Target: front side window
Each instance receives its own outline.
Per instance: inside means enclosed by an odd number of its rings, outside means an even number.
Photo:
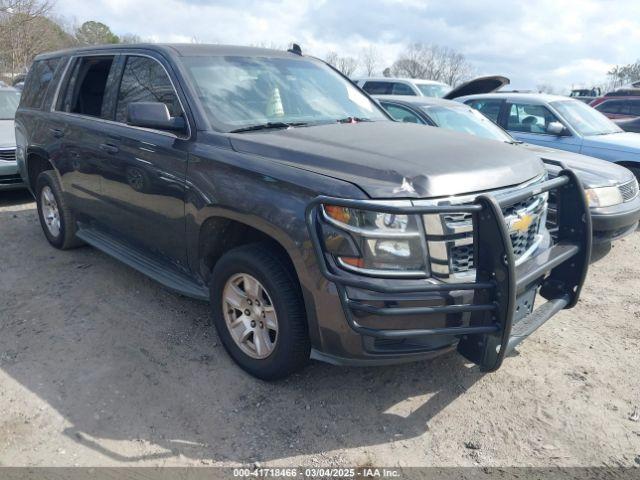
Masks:
[[[574,100],[553,101],[550,105],[563,117],[564,121],[580,134],[585,136],[600,135],[622,132],[619,127],[600,112],[582,102]]]
[[[640,100],[633,100],[628,103],[629,107],[628,115],[633,116],[640,116]]]
[[[70,75],[68,83],[59,110],[71,113],[96,117],[106,117],[103,108],[107,87],[108,80],[114,60],[114,56],[100,56],[96,57],[81,57],[77,58]]]
[[[488,118],[495,123],[498,123],[498,120],[503,101],[501,100],[472,100],[465,103],[471,107],[479,111]]]
[[[436,106],[427,106],[421,107],[433,122],[439,127],[455,131],[469,134],[488,139],[506,142],[512,142],[515,140],[480,112],[464,105],[448,107]]]
[[[15,113],[18,107],[20,99],[20,92],[16,90],[11,89],[3,90],[0,89],[0,120],[11,120],[15,118]]]
[[[507,120],[507,130],[526,133],[546,134],[548,125],[553,122],[559,122],[558,118],[544,105],[515,103],[510,105]]]
[[[387,119],[376,104],[363,94],[361,90],[322,63],[302,58],[219,56],[195,56],[182,59],[196,89],[200,101],[211,123],[217,128],[228,131],[276,122],[306,124],[330,123],[351,118],[356,118],[374,121]]]
[[[42,108],[42,104],[54,76],[54,74],[60,62],[61,58],[55,58],[51,59],[35,61],[25,81],[25,86],[22,97],[22,106],[29,108]]]
[[[146,57],[131,56],[127,58],[117,98],[115,120],[126,124],[128,103],[137,102],[160,102],[166,105],[171,116],[176,117],[182,116],[182,112],[178,98],[170,79],[162,65],[156,60]]]
[[[388,82],[372,81],[366,81],[363,87],[363,90],[371,95],[383,95],[390,94],[392,87],[392,83]]]
[[[424,124],[425,122],[420,119],[416,114],[412,112],[408,109],[398,105],[384,102],[381,102],[386,111],[397,121],[408,123],[413,123]]]

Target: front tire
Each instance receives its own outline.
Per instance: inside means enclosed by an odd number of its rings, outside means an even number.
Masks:
[[[235,248],[224,255],[217,263],[213,271],[210,290],[213,321],[222,343],[229,354],[241,368],[256,377],[265,380],[275,380],[283,378],[304,367],[309,358],[310,348],[305,309],[299,284],[287,262],[279,251],[267,243],[260,243]]]
[[[63,195],[58,178],[54,170],[48,170],[39,174],[36,181],[36,197],[39,220],[45,236],[50,244],[56,248],[63,250],[77,247],[84,244],[75,235],[77,227],[74,216]]]

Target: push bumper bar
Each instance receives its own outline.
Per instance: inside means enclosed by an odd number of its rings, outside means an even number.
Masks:
[[[469,360],[479,365],[482,371],[493,371],[499,368],[504,358],[512,349],[560,310],[573,307],[577,303],[588,268],[592,242],[591,219],[583,188],[573,171],[564,168],[556,178],[532,185],[505,195],[480,194],[472,204],[435,206],[408,206],[386,205],[371,201],[342,199],[322,196],[314,199],[307,208],[306,217],[311,239],[323,277],[335,284],[349,326],[359,334],[376,338],[408,338],[429,335],[459,336],[458,351]],[[328,204],[402,215],[472,213],[476,277],[474,282],[462,283],[401,282],[390,279],[384,281],[348,274],[335,267],[323,245],[322,223],[319,211],[321,204]],[[553,246],[517,266],[507,226],[501,209],[551,190],[556,191],[558,235]],[[348,298],[349,286],[383,294],[451,292],[473,290],[473,302],[467,304],[420,307],[380,307]],[[382,329],[366,327],[358,323],[356,312],[381,316],[425,315],[425,327],[409,329]],[[524,316],[516,314],[518,297],[534,287],[547,302]],[[429,315],[470,313],[468,325],[451,327],[429,327]]]

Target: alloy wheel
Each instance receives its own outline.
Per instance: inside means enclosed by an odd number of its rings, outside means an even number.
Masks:
[[[278,321],[276,311],[269,294],[263,285],[254,277],[245,273],[240,273],[228,278],[222,295],[223,305],[223,312],[227,328],[237,346],[247,355],[255,359],[263,359],[269,356],[275,348],[278,338]]]
[[[42,214],[44,219],[45,224],[50,234],[54,237],[58,237],[60,233],[61,223],[58,205],[52,190],[47,184],[42,189],[40,198]]]

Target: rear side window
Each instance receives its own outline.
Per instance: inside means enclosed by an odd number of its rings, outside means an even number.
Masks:
[[[29,108],[34,108],[38,109],[42,108],[43,102],[54,77],[55,72],[62,58],[52,58],[54,59],[41,60],[34,62],[25,82],[25,86],[22,95],[21,106]]]
[[[392,86],[391,94],[396,95],[415,95],[414,91],[407,85],[403,83],[393,83]]]
[[[596,106],[595,108],[600,111],[604,113],[610,113],[615,114],[620,112],[623,105],[623,101],[614,100],[616,101],[606,101]]]
[[[77,59],[71,73],[61,105],[59,110],[88,116],[108,118],[110,112],[105,112],[103,107],[109,78],[114,61],[114,56],[101,56],[97,57],[81,57]]]
[[[155,60],[147,57],[131,56],[127,58],[117,98],[116,115],[116,121],[126,123],[127,119],[127,107],[129,103],[138,102],[160,102],[166,105],[171,116],[175,117],[183,116],[177,95],[169,78],[163,66]]]
[[[500,112],[502,104],[502,100],[472,100],[464,103],[478,110],[484,115],[494,122],[494,123],[498,123],[498,119]]]
[[[364,84],[363,89],[365,91],[371,95],[380,95],[391,94],[392,84],[391,82],[369,81]]]
[[[382,105],[391,116],[397,121],[408,123],[412,123],[425,124],[416,114],[405,108],[395,104],[385,103],[383,101]]]

